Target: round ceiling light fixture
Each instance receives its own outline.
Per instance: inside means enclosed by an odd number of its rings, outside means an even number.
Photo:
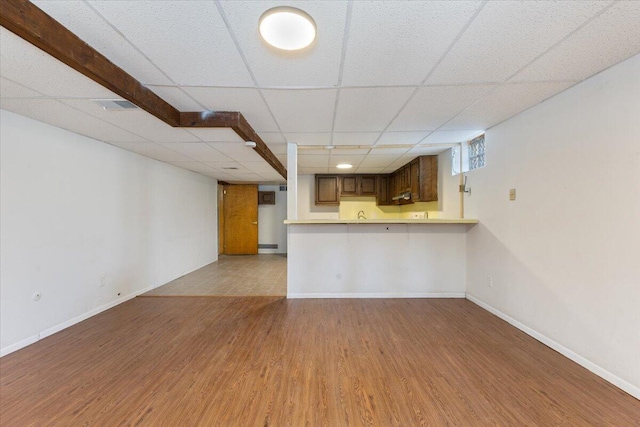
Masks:
[[[338,164],[335,166],[339,169],[348,169],[352,168],[352,165],[347,163],[340,163],[342,164]]]
[[[286,6],[281,6],[270,9],[263,13],[259,20],[259,32],[262,38],[269,44],[279,49],[292,51],[302,49],[308,46],[315,40],[316,34],[316,26],[315,22],[311,16],[305,12],[297,8]]]

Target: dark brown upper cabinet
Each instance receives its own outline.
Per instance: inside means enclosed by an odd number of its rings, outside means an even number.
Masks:
[[[377,196],[377,187],[378,175],[341,175],[340,178],[341,181],[340,186],[340,197],[351,196]]]
[[[438,156],[421,156],[414,160],[410,163],[411,191],[413,201],[429,202],[438,200]]]
[[[377,205],[391,205],[392,203],[390,195],[390,187],[391,175],[381,175],[378,177],[377,200]]]
[[[315,175],[315,205],[339,205],[340,201],[339,190],[340,180],[338,175]]]

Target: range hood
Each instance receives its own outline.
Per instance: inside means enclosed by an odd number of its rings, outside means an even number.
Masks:
[[[393,201],[400,200],[410,200],[411,198],[411,193],[410,191],[406,191],[399,194],[399,195],[392,198]]]

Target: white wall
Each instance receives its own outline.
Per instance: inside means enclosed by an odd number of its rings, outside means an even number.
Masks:
[[[289,225],[288,284],[287,289],[289,298],[316,298],[385,297],[389,298],[406,297],[465,297],[465,258],[467,225],[453,224],[323,224],[319,225]]]
[[[1,170],[1,207],[0,348],[4,355],[146,290],[163,284],[217,259],[216,181],[91,139],[2,110],[0,114]],[[40,301],[31,300],[35,291],[42,294]]]
[[[480,218],[480,224],[469,231],[467,238],[467,291],[469,296],[640,399],[640,56],[636,56],[601,73],[486,132],[486,167],[468,173],[472,194],[466,200],[467,215]],[[517,188],[517,201],[509,202],[509,188]],[[493,286],[489,287],[488,275],[493,277]]]
[[[452,175],[452,168],[451,149],[445,151],[438,156],[438,210],[440,211],[439,218],[460,218],[460,208],[459,175]],[[466,219],[472,217],[465,215]]]
[[[287,192],[279,189],[280,185],[259,185],[259,191],[275,191],[276,201],[275,205],[258,205],[258,244],[278,244],[278,249],[259,249],[259,254],[287,253],[287,230],[284,222],[287,216]]]

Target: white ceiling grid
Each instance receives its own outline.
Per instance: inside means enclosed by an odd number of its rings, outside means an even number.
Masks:
[[[272,1],[199,0],[169,1],[35,0],[35,4],[181,111],[217,110],[240,111],[286,167],[286,141],[299,143],[299,172],[306,173],[337,172],[336,163],[349,161],[359,173],[389,172],[419,154],[436,154],[456,143],[464,141],[612,65],[640,52],[640,1],[531,2],[513,1],[291,1],[286,4],[306,10],[318,24],[318,38],[311,47],[300,52],[279,52],[267,46],[257,35],[257,20],[265,10],[283,3]],[[283,179],[230,129],[175,129],[142,111],[104,111],[90,99],[119,97],[27,43],[3,28],[0,32],[0,107],[205,175],[232,182],[277,182]]]

